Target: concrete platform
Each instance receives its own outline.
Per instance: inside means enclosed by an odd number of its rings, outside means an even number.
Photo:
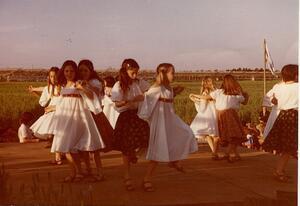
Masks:
[[[102,155],[106,178],[105,182],[91,183],[86,180],[81,182],[68,184],[59,182],[68,174],[69,169],[67,163],[60,166],[53,166],[48,163],[53,157],[49,150],[44,148],[45,143],[20,144],[14,143],[2,143],[0,147],[0,162],[4,163],[5,171],[9,176],[6,180],[8,187],[3,203],[23,204],[70,205],[160,205],[242,205],[247,201],[247,205],[274,205],[273,200],[277,198],[277,191],[291,193],[291,199],[296,198],[294,194],[297,190],[297,160],[293,159],[288,163],[287,173],[292,176],[291,183],[280,183],[275,181],[272,176],[277,157],[267,153],[245,149],[241,149],[242,161],[235,163],[228,163],[224,161],[211,161],[208,146],[204,145],[199,146],[199,152],[191,155],[183,164],[187,171],[186,175],[169,168],[165,163],[159,166],[153,181],[156,191],[152,193],[145,193],[141,187],[142,179],[147,167],[147,162],[143,157],[132,169],[136,190],[128,193],[123,186],[122,177],[122,162],[120,153],[112,152]]]

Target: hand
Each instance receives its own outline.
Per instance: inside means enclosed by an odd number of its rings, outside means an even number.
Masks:
[[[85,89],[84,88],[87,84],[87,82],[83,80],[78,80],[77,82],[76,80],[75,86],[77,89],[81,90]]]
[[[185,88],[181,86],[177,86],[173,88],[174,92],[174,93],[178,94],[182,92],[184,89]]]
[[[28,88],[29,93],[30,92],[34,92],[34,89],[32,85],[31,84]]]
[[[278,100],[275,96],[275,95],[274,93],[271,101],[271,103],[274,103],[272,104],[277,105],[278,104]]]

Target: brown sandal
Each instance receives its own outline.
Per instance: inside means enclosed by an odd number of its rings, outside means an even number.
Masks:
[[[178,171],[182,173],[186,173],[186,172],[183,167],[184,166],[180,166],[174,162],[171,162],[167,165],[171,168],[173,168]]]
[[[146,181],[144,180],[142,184],[143,190],[146,192],[154,192],[155,191],[151,182],[150,181]]]
[[[283,183],[288,183],[289,181],[288,180],[289,178],[284,174],[280,174],[276,172],[273,173],[273,177],[274,177],[276,181]]]
[[[132,183],[132,182],[131,178],[125,178],[124,181],[125,186],[127,191],[133,191],[135,189]]]

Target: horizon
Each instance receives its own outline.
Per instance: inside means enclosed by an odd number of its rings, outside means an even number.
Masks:
[[[263,68],[263,41],[266,37],[269,50],[272,56],[276,69],[280,70],[283,65],[291,63],[298,64],[298,18],[299,4],[297,0],[257,0],[249,1],[229,0],[222,2],[215,0],[205,0],[201,1],[193,0],[186,1],[174,0],[155,1],[151,0],[105,0],[97,1],[93,0],[85,1],[81,0],[71,1],[48,0],[42,1],[34,0],[20,1],[0,0],[0,9],[0,69],[7,68],[49,68],[53,66],[61,66],[64,60],[72,59],[77,62],[81,59],[87,58],[92,60],[96,68],[119,68],[124,58],[135,58],[139,64],[141,68],[155,68],[160,62],[171,62],[179,71],[187,71],[202,70],[202,68],[223,70],[237,68]]]

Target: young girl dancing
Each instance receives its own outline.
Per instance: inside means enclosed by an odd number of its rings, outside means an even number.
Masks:
[[[247,104],[249,98],[248,94],[243,91],[239,83],[235,79],[232,75],[225,75],[223,78],[223,82],[220,89],[215,90],[208,95],[194,95],[196,98],[210,100],[212,99],[216,101],[215,105],[217,110],[218,124],[220,140],[220,144],[227,147],[227,150],[223,159],[225,159],[230,163],[241,160],[237,147],[247,140],[243,131],[243,127],[237,112],[241,104]],[[233,153],[234,157],[229,156]]]
[[[83,177],[82,172],[79,165],[80,163],[78,152],[81,151],[95,151],[105,147],[91,113],[97,114],[102,111],[99,100],[94,92],[90,90],[81,82],[76,82],[78,75],[77,66],[75,62],[71,60],[67,60],[63,64],[59,74],[59,82],[63,87],[60,93],[61,94],[60,99],[56,106],[51,108],[51,110],[55,110],[54,122],[50,129],[54,136],[51,152],[57,152],[66,153],[66,156],[70,164],[71,170],[71,174],[64,179],[65,182],[70,182],[82,179]]]
[[[59,70],[59,68],[55,67],[53,67],[49,69],[47,80],[48,78],[48,84],[47,86],[43,88],[42,93],[39,100],[39,104],[43,107],[44,107],[45,112],[30,128],[34,133],[39,135],[40,136],[47,136],[49,140],[50,146],[51,147],[52,142],[53,138],[53,134],[49,134],[50,127],[51,121],[52,121],[54,116],[54,112],[50,109],[56,105],[59,99],[61,87],[58,83],[57,78]],[[61,155],[60,153],[55,153],[55,160],[50,162],[54,164],[60,165],[62,164],[62,160]],[[32,92],[36,92],[38,88],[29,87],[31,88],[28,89]]]
[[[195,107],[197,111],[197,114],[190,126],[196,138],[200,139],[201,138],[205,138],[209,145],[211,149],[212,153],[212,160],[218,160],[219,158],[217,150],[218,148],[218,132],[217,117],[215,103],[213,100],[208,100],[200,99],[200,100],[194,97],[194,94],[190,94],[189,96],[191,100],[195,103]],[[208,77],[203,77],[200,93],[202,95],[209,95],[215,89],[212,78]]]
[[[170,167],[174,168],[184,173],[183,167],[180,164],[180,160],[186,159],[189,154],[197,151],[198,147],[197,142],[190,127],[181,120],[175,113],[173,104],[174,94],[173,90],[170,84],[173,80],[175,70],[173,65],[168,63],[162,63],[157,68],[157,75],[155,84],[145,93],[145,98],[143,102],[140,106],[139,113],[138,112],[139,117],[148,121],[150,128],[150,134],[149,145],[146,157],[146,159],[150,160],[149,166],[143,181],[143,189],[148,192],[154,191],[151,181],[151,178],[158,163],[159,162],[168,162]]]
[[[136,151],[137,149],[146,148],[148,144],[149,136],[149,128],[148,124],[137,116],[138,103],[144,99],[143,94],[138,84],[135,80],[139,69],[138,63],[133,59],[125,59],[122,64],[119,74],[119,81],[115,83],[112,89],[111,94],[111,98],[115,103],[116,108],[120,114],[116,123],[114,134],[114,145],[115,149],[121,151],[123,155],[123,162],[125,170],[124,179],[124,183],[127,190],[130,191],[135,190],[131,179],[130,172],[130,165],[137,162]]]
[[[289,159],[292,156],[297,157],[298,143],[298,84],[295,77],[296,75],[295,70],[298,70],[298,65],[287,65],[282,68],[281,72],[283,83],[277,85],[273,90],[274,94],[272,99],[272,103],[278,106],[279,114],[275,121],[262,146],[265,151],[271,152],[275,151],[280,157],[277,163],[275,172],[273,174],[276,179],[281,182],[288,182],[288,177],[285,173],[285,169]]]

